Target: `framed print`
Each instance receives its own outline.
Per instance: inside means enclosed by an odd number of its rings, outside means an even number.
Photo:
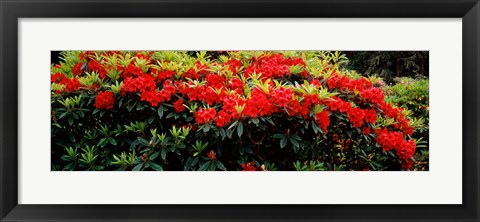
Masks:
[[[478,221],[478,110],[479,4],[477,0],[461,1],[280,1],[239,2],[233,1],[69,1],[1,1],[0,122],[1,166],[1,221],[91,221],[116,220],[139,221],[193,221],[198,220],[241,221],[360,221],[365,220],[400,221]]]

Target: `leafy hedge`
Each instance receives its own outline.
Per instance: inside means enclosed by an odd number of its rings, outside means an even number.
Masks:
[[[429,152],[428,148],[429,134],[429,84],[428,79],[422,78],[418,79],[414,79],[407,77],[403,77],[401,78],[395,78],[394,80],[396,84],[384,87],[384,91],[386,96],[386,101],[390,103],[395,104],[403,108],[411,111],[411,116],[417,124],[414,132],[413,137],[418,138],[417,153],[415,157],[416,162],[415,169],[424,170],[429,170]]]
[[[411,137],[419,123],[410,118],[411,111],[395,106],[386,101],[379,81],[373,78],[368,79],[352,71],[341,68],[347,59],[340,53],[304,51],[269,52],[253,51],[223,52],[152,51],[132,52],[128,51],[64,51],[61,63],[51,67],[51,78],[52,170],[59,170],[405,170],[412,169],[417,140]]]

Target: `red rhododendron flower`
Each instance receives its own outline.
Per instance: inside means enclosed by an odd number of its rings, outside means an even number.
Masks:
[[[161,82],[166,79],[169,79],[173,77],[175,73],[173,71],[169,70],[163,70],[165,71],[161,71],[157,72],[157,74],[156,78],[157,82]]]
[[[221,110],[218,114],[216,118],[215,117],[215,122],[218,127],[223,127],[231,122],[232,118],[232,115],[229,113],[223,110]]]
[[[76,91],[80,89],[81,85],[78,79],[74,78],[72,79],[70,79],[66,81],[66,86],[65,91],[70,92]]]
[[[66,76],[61,73],[56,73],[51,75],[51,82],[56,83],[66,84],[66,83],[68,79]]]
[[[180,99],[178,100],[177,101],[173,103],[175,111],[178,113],[185,111],[185,107],[183,105],[183,101]]]
[[[207,153],[208,158],[214,161],[217,159],[216,156],[216,152],[213,150],[209,150],[211,151]]]
[[[212,119],[213,120],[216,114],[216,110],[213,108],[209,108],[205,109],[201,108],[199,110],[194,113],[194,116],[196,121],[198,125],[201,125],[205,123],[209,123]]]
[[[115,101],[113,93],[109,91],[104,91],[106,92],[99,92],[95,99],[95,105],[94,103],[95,108],[100,109],[104,109],[108,110],[113,108]]]
[[[151,106],[156,107],[157,107],[160,102],[162,102],[162,97],[159,92],[153,90],[149,91],[146,90],[141,93],[140,100],[143,101],[150,103]]]
[[[97,61],[95,60],[90,60],[88,64],[89,69],[92,71],[97,72],[102,79],[106,77],[107,73],[106,69]]]
[[[360,94],[361,96],[365,101],[368,100],[375,104],[379,104],[383,102],[384,100],[384,96],[383,91],[379,88],[372,88],[361,91]]]
[[[327,111],[325,110],[324,110],[320,112],[315,114],[316,120],[316,122],[324,132],[327,132],[327,129],[330,124],[330,119]]]
[[[232,90],[234,90],[239,94],[243,94],[243,86],[244,88],[243,82],[239,79],[241,78],[233,78],[232,77],[231,82],[229,86]]]
[[[126,75],[129,76],[140,76],[144,74],[144,73],[141,68],[135,65],[131,64],[129,64],[127,68],[127,72]]]
[[[83,63],[79,63],[75,65],[72,70],[74,75],[76,76],[82,74],[84,69],[84,65]]]
[[[359,108],[352,108],[351,110],[347,112],[348,117],[353,127],[358,128],[362,126],[364,122],[365,115],[363,110]]]
[[[234,74],[237,74],[237,70],[241,68],[242,66],[241,62],[239,60],[235,59],[231,59],[229,60],[224,64],[227,66],[229,66],[229,70]]]
[[[327,107],[329,107],[331,111],[336,111],[345,112],[343,113],[350,111],[352,107],[350,102],[343,101],[342,99],[334,97],[331,98],[333,99],[326,102]]]
[[[273,101],[273,103],[280,107],[284,107],[290,102],[291,102],[293,95],[293,90],[291,89],[286,88],[282,87],[278,87],[280,88],[275,89],[272,94],[271,97]]]
[[[415,153],[416,149],[415,141],[411,140],[406,141],[403,136],[401,132],[389,131],[385,128],[375,130],[376,139],[375,139],[378,144],[380,144],[385,151],[395,150],[397,155],[402,161],[402,165],[405,169],[409,169],[411,166],[411,159]]]
[[[371,109],[366,109],[368,110],[364,110],[365,118],[365,122],[375,124],[377,119],[377,115],[375,110]]]
[[[368,127],[364,127],[366,128],[363,128],[361,132],[363,133],[361,134],[368,135],[371,133],[371,129]]]
[[[252,161],[253,162],[249,162],[241,164],[242,170],[243,171],[255,171],[258,169],[255,167],[255,163]]]
[[[276,77],[281,77],[290,74],[290,66],[293,65],[291,61],[287,60],[280,54],[273,54],[268,56],[262,56],[256,59],[251,66],[246,67],[244,74],[248,77],[255,73],[261,73],[263,77],[269,78]]]
[[[222,88],[220,87],[224,86],[225,80],[226,79],[222,76],[215,74],[207,74],[205,80],[207,81],[207,85],[212,87],[215,88]]]

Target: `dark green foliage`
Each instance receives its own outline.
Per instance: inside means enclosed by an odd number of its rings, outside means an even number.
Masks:
[[[382,77],[387,83],[391,83],[395,77],[428,77],[429,69],[429,51],[345,51],[344,54],[349,58],[349,62],[346,66],[347,69],[351,69],[363,74],[365,76],[376,75]]]

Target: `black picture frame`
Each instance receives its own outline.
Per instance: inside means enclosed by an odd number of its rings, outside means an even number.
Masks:
[[[0,52],[0,214],[1,221],[479,221],[479,144],[479,110],[480,12],[479,0],[299,0],[195,0],[120,0],[116,1],[102,0],[0,0]],[[463,169],[463,204],[459,205],[28,205],[18,204],[18,161],[17,157],[18,137],[18,18],[67,18],[87,17],[91,18],[120,17],[257,17],[261,18],[294,17],[302,17],[306,18],[321,17],[425,18],[438,18],[451,17],[462,18],[463,63],[462,85]]]

